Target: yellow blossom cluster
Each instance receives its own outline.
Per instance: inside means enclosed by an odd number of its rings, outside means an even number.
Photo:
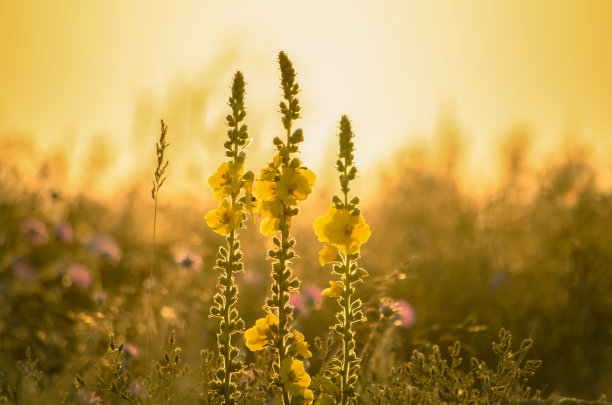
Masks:
[[[284,214],[283,210],[291,206],[295,205],[300,201],[306,200],[309,195],[312,191],[316,176],[312,171],[302,167],[283,167],[279,174],[275,175],[279,170],[280,159],[275,158],[273,162],[266,168],[262,170],[260,178],[255,184],[254,192],[257,200],[261,202],[259,208],[259,213],[262,220],[260,228],[261,233],[266,236],[270,236],[280,230],[281,222],[281,218]],[[288,226],[290,226],[291,216],[285,216]]]
[[[217,233],[223,236],[227,235],[233,230],[240,229],[245,218],[245,209],[252,214],[257,208],[257,202],[253,196],[253,177],[251,172],[244,174],[244,165],[240,162],[234,161],[232,162],[223,162],[214,174],[208,179],[208,183],[213,190],[215,200],[220,202],[216,208],[210,211],[205,216],[205,220],[210,228]],[[236,198],[243,186],[245,190],[245,197],[237,201]],[[230,200],[226,197],[232,197]]]
[[[281,381],[288,393],[294,397],[294,401],[297,400],[303,404],[312,404],[314,397],[313,391],[308,388],[311,382],[311,377],[306,373],[303,361],[293,359],[289,358],[285,358],[282,362],[280,372],[280,377]]]
[[[278,317],[268,310],[268,315],[264,318],[258,319],[253,327],[246,330],[245,332],[246,346],[252,351],[256,351],[263,350],[267,345],[271,344],[278,329]]]
[[[319,241],[327,244],[319,253],[319,259],[321,266],[333,261],[337,261],[339,251],[345,254],[353,254],[359,252],[361,245],[367,241],[371,234],[370,228],[365,222],[364,218],[359,214],[356,215],[348,209],[341,208],[339,209],[332,205],[326,214],[316,219],[314,223],[314,229]]]

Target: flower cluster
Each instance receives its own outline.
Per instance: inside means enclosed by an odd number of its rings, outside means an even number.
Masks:
[[[314,221],[314,229],[319,241],[326,244],[319,253],[319,261],[322,266],[333,262],[333,272],[342,276],[340,281],[331,280],[329,288],[322,291],[323,296],[337,297],[341,310],[335,315],[338,321],[332,329],[339,334],[343,342],[341,358],[333,361],[332,372],[341,385],[339,402],[343,405],[348,403],[350,399],[356,397],[355,386],[357,379],[357,371],[360,360],[355,351],[355,342],[353,324],[364,320],[361,301],[353,297],[355,290],[354,284],[364,278],[368,273],[357,265],[361,245],[369,239],[371,232],[358,207],[359,197],[354,197],[349,201],[350,182],[356,178],[357,170],[353,164],[354,156],[353,134],[348,116],[342,116],[340,123],[339,144],[339,158],[336,163],[343,196],[334,195],[327,213]]]

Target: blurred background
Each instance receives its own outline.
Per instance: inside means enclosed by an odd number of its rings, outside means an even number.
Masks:
[[[382,374],[387,364],[407,360],[412,350],[461,339],[468,356],[491,357],[490,342],[502,325],[518,339],[534,338],[533,357],[544,361],[531,384],[544,392],[596,399],[602,392],[612,396],[612,199],[612,113],[612,6],[610,2],[531,1],[401,2],[397,1],[221,2],[71,2],[58,6],[44,1],[0,3],[0,265],[0,358],[6,383],[17,384],[16,364],[30,345],[49,384],[68,387],[77,372],[94,368],[111,331],[133,347],[131,362],[141,366],[150,253],[153,212],[150,190],[161,118],[168,124],[168,179],[159,197],[158,259],[154,279],[154,349],[159,351],[172,328],[196,369],[199,349],[214,347],[216,323],[206,318],[217,275],[212,269],[217,247],[223,240],[204,226],[203,214],[215,205],[206,181],[223,160],[227,103],[233,72],[243,70],[247,83],[247,121],[253,142],[248,151],[246,167],[256,172],[273,156],[272,138],[280,133],[278,52],[285,49],[297,69],[303,117],[298,123],[304,130],[303,162],[318,174],[316,188],[295,224],[300,259],[294,265],[303,282],[303,294],[295,299],[299,323],[309,339],[325,334],[336,307],[315,293],[328,285],[329,269],[318,266],[312,220],[324,213],[337,184],[334,168],[340,114],[349,114],[355,130],[359,179],[355,188],[374,234],[363,250],[363,264],[374,281],[359,287],[371,320],[376,322],[379,299],[388,296],[408,304],[414,317],[402,327],[372,330],[368,323],[360,333],[361,346],[376,332],[393,358],[379,361]],[[263,238],[252,225],[243,233],[247,271],[241,278],[240,307],[248,326],[258,317],[269,283]]]

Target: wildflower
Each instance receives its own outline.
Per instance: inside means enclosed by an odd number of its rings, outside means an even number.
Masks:
[[[322,303],[323,299],[321,295],[322,291],[318,286],[314,285],[309,285],[304,288],[303,293],[305,304],[312,307],[316,308],[320,307],[321,303]]]
[[[270,201],[276,198],[275,190],[276,192],[276,182],[272,181],[263,180],[259,180],[255,182],[254,191],[256,198],[261,201]]]
[[[272,181],[276,178],[277,171],[281,164],[281,159],[279,155],[275,155],[272,162],[269,163],[267,167],[261,170],[260,175],[260,181]]]
[[[290,167],[286,167],[283,171],[278,182],[276,184],[276,189],[275,194],[284,204],[291,205],[295,205],[299,201],[305,200],[311,192],[316,178],[315,174],[310,170],[303,168],[298,169]]]
[[[321,266],[323,266],[329,263],[340,260],[339,251],[336,246],[332,244],[326,243],[321,251],[319,251],[319,262]]]
[[[15,279],[21,281],[26,282],[29,284],[36,284],[38,281],[38,274],[29,262],[24,258],[19,258],[13,262],[11,266],[13,275]]]
[[[266,200],[261,202],[259,210],[260,215],[263,219],[260,226],[260,232],[266,236],[270,236],[277,232],[280,228],[282,212],[282,203],[278,198],[273,200]],[[287,224],[289,227],[291,224],[291,217],[286,218]]]
[[[361,244],[365,243],[369,239],[371,232],[369,227],[361,215],[352,215],[351,211],[344,209],[337,209],[332,205],[326,214],[316,219],[314,223],[315,232],[320,242],[327,242],[336,245],[344,254],[353,254],[359,252]]]
[[[202,257],[193,251],[187,248],[182,248],[175,254],[174,259],[175,263],[181,266],[190,270],[199,270],[202,265]]]
[[[124,350],[126,354],[127,355],[133,357],[138,357],[139,353],[139,349],[138,346],[135,345],[130,343],[125,343],[124,346]]]
[[[122,252],[121,249],[115,240],[115,239],[108,235],[97,235],[90,241],[89,245],[90,249],[97,253],[107,261],[111,264],[116,265],[120,260],[122,256]]]
[[[305,371],[303,362],[299,360],[293,360],[290,358],[285,358],[282,362],[280,373],[281,382],[282,382],[288,392],[293,396],[298,396],[311,384],[311,378]]]
[[[297,354],[298,354],[305,358],[309,358],[313,355],[308,349],[308,343],[306,342],[303,334],[296,330],[293,331],[294,343],[292,344]]]
[[[220,201],[231,194],[232,192],[237,193],[240,189],[243,171],[243,164],[240,162],[231,162],[233,163],[223,162],[217,170],[217,172],[209,178],[208,183],[214,191],[214,196],[215,200]]]
[[[226,236],[233,230],[241,228],[244,217],[243,209],[241,204],[231,204],[229,201],[225,200],[220,203],[216,209],[210,211],[205,215],[205,219],[209,227],[215,232],[221,235]]]
[[[24,221],[21,227],[23,233],[31,244],[35,246],[40,245],[44,243],[48,240],[48,233],[45,225],[40,221],[34,218],[29,218]]]
[[[298,293],[291,293],[289,299],[288,304],[294,307],[294,310],[297,315],[308,316],[308,309],[305,304],[304,299],[302,295]]]
[[[71,224],[66,221],[61,221],[54,225],[54,233],[56,237],[59,241],[63,243],[68,244],[72,243],[73,239],[73,230]]]
[[[344,291],[344,287],[343,283],[334,281],[329,281],[330,287],[322,291],[321,295],[325,296],[334,297],[339,297]]]
[[[257,319],[255,326],[245,331],[244,335],[246,340],[246,346],[252,351],[262,350],[266,345],[271,343],[276,329],[278,328],[278,319],[269,309],[266,318]]]
[[[146,395],[146,388],[142,380],[138,379],[134,379],[130,386],[129,391],[135,396],[144,399]]]
[[[394,300],[386,296],[385,298],[381,299],[379,308],[380,310],[380,315],[381,319],[392,320],[394,325],[404,328],[409,328],[414,324],[416,317],[414,309],[403,299]]]
[[[248,177],[245,175],[244,189],[245,189],[244,203],[246,211],[251,215],[254,224],[256,220],[253,214],[258,211],[260,202],[257,198],[253,192],[254,181],[253,178],[249,179],[245,178]],[[252,172],[249,172],[251,175],[252,176]]]
[[[314,400],[314,396],[313,391],[307,388],[302,391],[302,392],[300,396],[295,398],[294,403],[301,405],[308,405],[312,404]]]
[[[82,290],[86,290],[91,286],[92,282],[92,278],[91,274],[88,269],[79,263],[73,261],[66,270],[66,275],[68,278],[68,285],[74,284],[77,287]]]

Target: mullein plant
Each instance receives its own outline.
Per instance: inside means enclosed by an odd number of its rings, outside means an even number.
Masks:
[[[152,284],[155,253],[156,222],[159,191],[166,179],[165,172],[169,162],[165,158],[165,153],[166,149],[169,145],[166,141],[167,126],[161,119],[161,134],[156,146],[157,166],[154,175],[153,186],[151,192],[152,199],[154,200],[154,211],[153,232],[151,254],[151,259],[150,272],[148,284],[148,298],[147,321],[146,352],[146,359],[147,375],[149,374],[148,371],[150,355],[150,329],[151,307]],[[147,383],[147,392],[149,385]],[[148,391],[147,393],[147,401],[148,399]]]
[[[245,332],[246,346],[252,351],[258,351],[270,346],[274,350],[276,359],[273,365],[274,374],[273,382],[281,388],[283,405],[313,403],[313,392],[309,389],[311,378],[305,371],[303,359],[312,356],[302,333],[291,327],[293,307],[288,304],[290,293],[299,291],[300,282],[292,273],[289,265],[296,256],[294,251],[295,241],[290,234],[292,218],[299,213],[298,203],[307,199],[312,190],[316,176],[313,172],[302,166],[302,162],[296,155],[299,151],[299,145],[304,139],[302,129],[293,130],[293,122],[300,117],[300,108],[297,96],[299,87],[295,80],[296,73],[290,60],[284,52],[280,52],[278,58],[281,74],[281,85],[283,92],[283,99],[280,103],[283,127],[286,133],[285,140],[275,136],[273,143],[277,151],[271,163],[262,170],[255,184],[255,195],[260,202],[259,213],[262,220],[260,228],[261,233],[272,238],[275,248],[268,251],[268,258],[273,262],[271,271],[272,285],[264,308],[267,312],[267,316],[256,321],[256,325]]]
[[[357,372],[360,360],[355,350],[355,337],[354,324],[365,320],[361,310],[362,304],[360,299],[355,298],[355,285],[369,274],[357,264],[360,254],[361,245],[369,239],[371,232],[358,207],[359,199],[356,195],[349,200],[350,184],[356,178],[357,169],[354,165],[354,136],[349,118],[345,115],[341,117],[339,128],[339,152],[336,168],[339,173],[341,195],[334,194],[328,212],[314,221],[314,229],[319,241],[326,244],[319,253],[319,261],[322,266],[333,263],[332,272],[340,276],[340,281],[332,280],[329,287],[322,292],[323,295],[337,298],[340,309],[336,316],[337,322],[332,328],[342,340],[342,349],[340,358],[334,359],[331,365],[332,375],[340,385],[339,404],[346,405],[356,394]]]
[[[235,307],[237,301],[238,291],[233,274],[244,270],[237,230],[242,228],[248,211],[252,215],[256,207],[256,201],[252,194],[254,175],[251,171],[244,173],[245,149],[250,142],[246,124],[243,122],[246,116],[244,101],[245,91],[244,75],[239,71],[234,75],[229,104],[232,112],[225,117],[228,127],[228,139],[224,144],[227,161],[221,164],[216,173],[209,178],[208,183],[214,191],[214,199],[219,202],[217,208],[208,212],[204,217],[208,225],[214,232],[226,237],[227,247],[220,246],[215,269],[221,272],[217,285],[219,291],[213,298],[213,304],[210,309],[210,317],[220,318],[219,330],[217,337],[218,350],[222,361],[209,387],[218,394],[226,405],[235,404],[237,387],[231,377],[243,369],[243,363],[238,359],[239,349],[232,345],[232,336],[244,332],[244,323]]]

